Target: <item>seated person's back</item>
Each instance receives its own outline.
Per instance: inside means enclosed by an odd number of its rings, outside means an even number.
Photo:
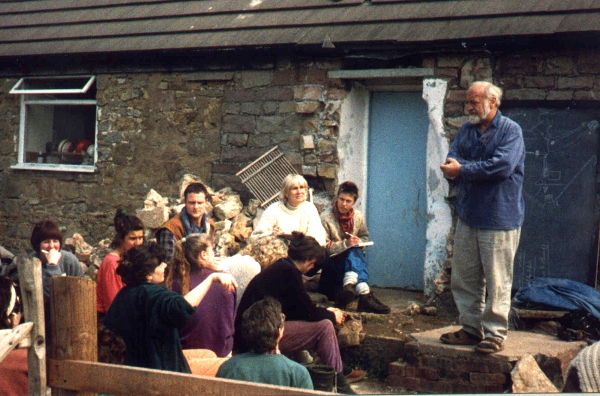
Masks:
[[[244,312],[242,322],[243,335],[250,351],[234,357],[223,364],[217,373],[217,377],[269,384],[308,389],[313,389],[313,385],[307,369],[301,365],[280,354],[278,345],[283,335],[284,319],[279,301],[268,297],[253,304]]]

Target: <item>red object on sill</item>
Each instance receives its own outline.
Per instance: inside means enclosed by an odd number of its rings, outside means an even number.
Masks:
[[[91,140],[90,142],[88,139],[84,139],[78,143],[77,144],[75,148],[75,152],[80,153],[84,152],[91,144]]]

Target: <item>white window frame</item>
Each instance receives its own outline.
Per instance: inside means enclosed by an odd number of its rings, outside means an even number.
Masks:
[[[40,94],[73,94],[86,93],[95,80],[95,76],[91,75],[84,76],[67,76],[45,77],[22,77],[13,87],[9,93],[12,94],[18,94],[21,96],[20,105],[20,122],[18,146],[18,163],[11,166],[11,169],[24,170],[56,171],[65,172],[93,173],[97,170],[96,163],[98,158],[97,143],[98,132],[97,107],[97,99],[53,99],[49,100],[41,99],[27,99],[27,95]],[[46,105],[50,106],[61,105],[95,105],[95,120],[93,165],[39,163],[25,162],[25,142],[26,120],[27,105]],[[81,78],[88,77],[88,81],[79,89],[20,89],[26,79],[49,79],[54,78],[58,79]]]

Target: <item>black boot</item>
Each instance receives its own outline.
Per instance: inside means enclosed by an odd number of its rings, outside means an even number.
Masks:
[[[357,311],[366,312],[371,312],[379,314],[387,314],[390,312],[390,308],[382,303],[374,296],[372,292],[359,296],[359,300],[358,304]]]
[[[350,284],[346,284],[343,288],[336,296],[335,301],[335,307],[340,309],[344,309],[354,300],[355,296],[354,289],[356,285]]]
[[[337,393],[339,394],[343,394],[356,395],[356,392],[352,389],[345,376],[342,371],[342,373],[337,373],[336,375],[337,389]]]

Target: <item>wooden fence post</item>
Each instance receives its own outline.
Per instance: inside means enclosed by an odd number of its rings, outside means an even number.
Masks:
[[[31,345],[28,350],[28,391],[30,396],[46,395],[47,380],[46,373],[46,338],[43,299],[42,270],[41,261],[36,258],[18,256],[15,258],[17,266],[25,319],[28,322],[33,322],[34,324],[31,334]]]
[[[62,360],[79,360],[97,362],[97,325],[96,302],[96,283],[89,278],[63,277],[50,278],[50,311],[51,319],[50,324],[51,330],[50,334],[52,338],[49,353],[50,358]],[[62,389],[51,388],[53,396],[80,395],[92,396],[96,394],[91,392],[75,392]]]

